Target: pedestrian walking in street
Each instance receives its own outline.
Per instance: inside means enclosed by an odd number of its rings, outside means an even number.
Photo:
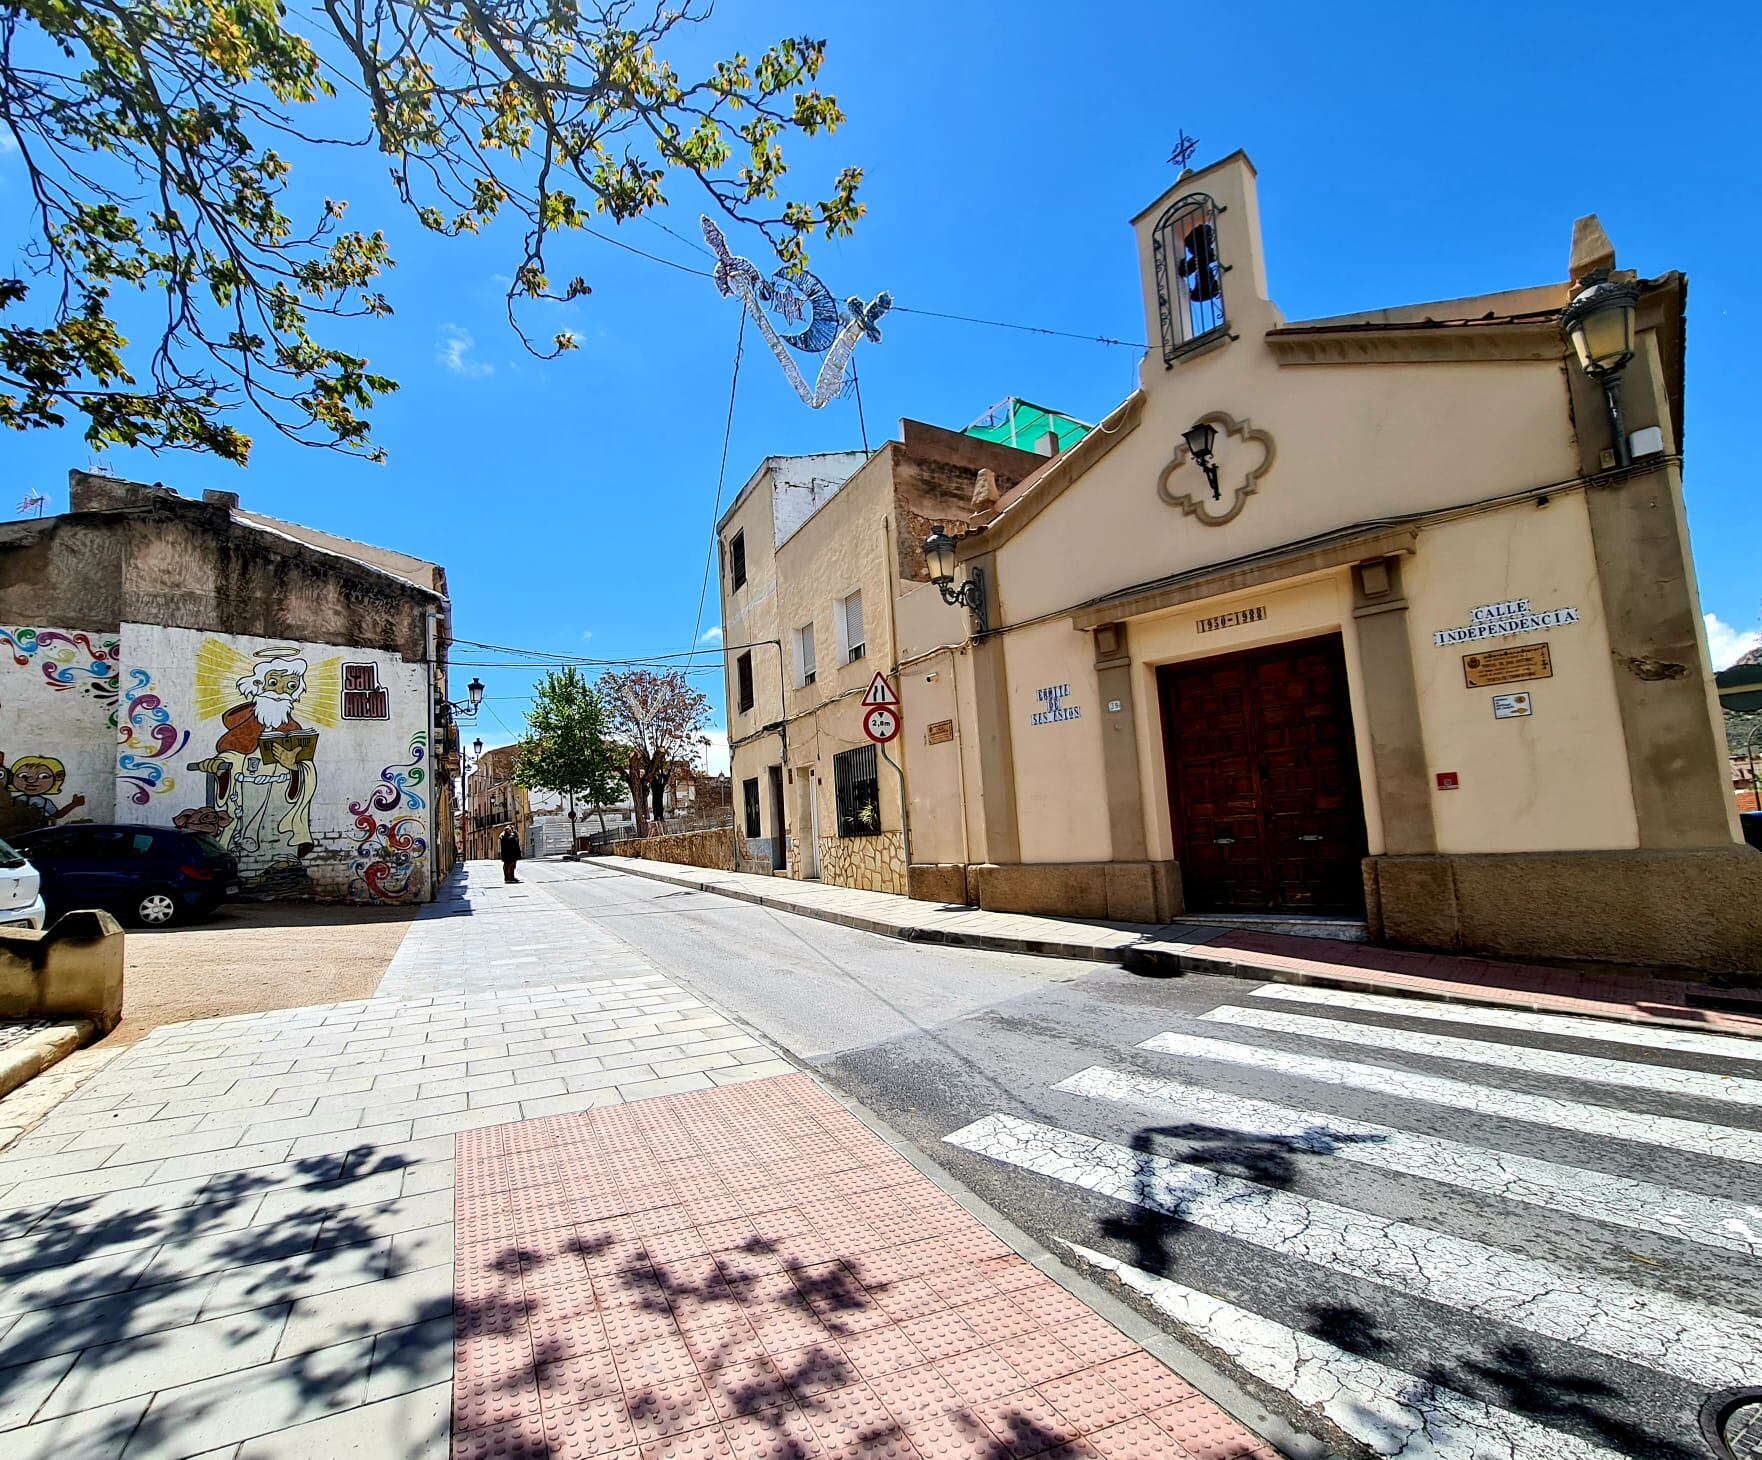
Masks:
[[[515,874],[515,868],[521,854],[520,840],[511,826],[501,833],[499,848],[506,883],[516,883],[518,879]]]

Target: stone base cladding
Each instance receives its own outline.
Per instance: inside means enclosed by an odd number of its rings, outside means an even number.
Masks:
[[[899,832],[883,832],[874,836],[848,837],[822,837],[819,842],[820,874],[824,883],[864,890],[903,895],[908,891],[903,838]]]
[[[970,905],[967,883],[967,867],[963,864],[912,864],[908,869],[908,894],[912,899],[958,906]]]
[[[1177,862],[1141,862],[1006,864],[979,864],[967,868],[967,888],[979,907],[992,911],[1092,918],[1158,924],[1182,913],[1184,906]]]
[[[1480,953],[1502,957],[1588,960],[1753,975],[1762,967],[1762,852],[1743,846],[1691,850],[1371,857],[1363,862],[1369,930],[1374,940],[1402,946]]]

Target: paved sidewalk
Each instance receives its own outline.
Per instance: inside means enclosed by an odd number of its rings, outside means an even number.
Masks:
[[[165,1026],[117,1057],[0,1157],[0,1457],[339,1456],[446,1456],[451,1408],[455,1135],[464,1131],[788,1072],[795,1068],[539,892],[474,877],[469,886],[416,922],[375,999]]]
[[[745,1085],[469,1133],[459,1138],[458,1374],[454,1400],[456,1460],[544,1456],[647,1460],[965,1460],[1275,1460],[1277,1456],[1151,1355],[1003,1243],[801,1073]]]
[[[1722,988],[1636,972],[1559,967],[1385,948],[1325,939],[1182,923],[1165,925],[1129,924],[991,912],[824,884],[613,856],[588,859],[598,866],[714,893],[887,936],[918,941],[1238,976],[1271,981],[1452,1000],[1762,1036],[1762,988]]]
[[[164,1026],[116,1056],[0,1157],[0,1459],[291,1460],[602,1456],[606,1460],[941,1460],[945,1457],[1084,1460],[1268,1460],[1274,1452],[1002,1243],[790,1063],[535,886],[506,886],[477,866],[414,924],[375,998]]]

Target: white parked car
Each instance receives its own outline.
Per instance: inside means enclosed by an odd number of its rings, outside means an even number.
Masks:
[[[45,906],[40,893],[40,878],[38,872],[25,857],[4,840],[0,838],[0,928],[42,929],[46,919]]]

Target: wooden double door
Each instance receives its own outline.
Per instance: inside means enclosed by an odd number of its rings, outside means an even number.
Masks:
[[[1188,911],[1310,913],[1361,916],[1364,908],[1361,860],[1366,851],[1366,836],[1342,646],[1338,635],[1162,668],[1158,674],[1176,845]]]

